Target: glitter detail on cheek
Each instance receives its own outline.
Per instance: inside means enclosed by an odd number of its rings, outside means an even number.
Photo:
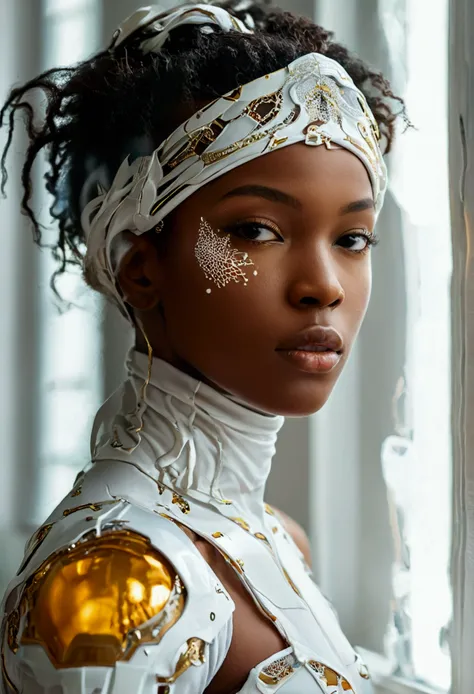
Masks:
[[[195,250],[195,257],[207,280],[211,281],[220,288],[224,287],[231,282],[248,284],[248,278],[244,268],[255,265],[249,257],[248,253],[239,251],[231,246],[231,238],[229,234],[221,235],[215,232],[205,219],[201,218]],[[206,293],[212,293],[207,288]],[[257,275],[256,269],[253,274]]]

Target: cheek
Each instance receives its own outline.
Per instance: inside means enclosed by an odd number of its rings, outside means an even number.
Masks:
[[[356,273],[351,273],[351,275],[346,281],[344,289],[345,295],[346,312],[355,324],[357,331],[364,318],[368,308],[372,289],[372,270],[370,257],[368,257],[359,267]]]
[[[166,278],[163,296],[168,334],[177,349],[185,356],[198,347],[213,350],[223,346],[236,352],[248,343],[248,333],[261,324],[262,317],[260,307],[272,304],[267,298],[276,291],[276,287],[268,286],[259,270],[258,263],[253,260],[251,253],[242,253],[233,247],[231,239],[214,234],[212,230],[201,227],[199,234],[195,235],[191,243],[176,245],[166,259]]]

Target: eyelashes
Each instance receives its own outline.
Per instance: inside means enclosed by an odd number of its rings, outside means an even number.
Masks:
[[[236,237],[258,244],[258,245],[274,241],[279,242],[283,242],[284,240],[277,226],[272,224],[267,221],[263,222],[259,220],[249,220],[237,223],[224,229],[224,231]]]
[[[338,244],[342,247],[356,254],[365,253],[375,246],[379,243],[379,238],[376,234],[365,229],[355,230],[354,231],[344,235],[338,240]],[[361,240],[364,244],[362,248],[351,248],[344,244],[348,242],[357,245]]]
[[[283,243],[285,240],[277,226],[267,221],[254,220],[240,222],[225,228],[224,231],[233,236],[258,245],[264,245],[270,243]],[[356,254],[366,252],[379,243],[379,238],[375,233],[363,228],[351,230],[351,231],[340,236],[335,244]]]

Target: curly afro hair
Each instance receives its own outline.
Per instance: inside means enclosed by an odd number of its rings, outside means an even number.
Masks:
[[[51,216],[57,223],[57,239],[51,248],[58,265],[51,283],[72,264],[83,265],[84,239],[80,219],[82,205],[81,192],[90,169],[100,166],[111,181],[123,160],[128,154],[143,155],[143,142],[156,148],[194,109],[242,84],[279,69],[307,53],[317,52],[339,61],[365,96],[379,126],[385,153],[391,148],[398,116],[406,118],[403,100],[394,95],[386,79],[333,39],[333,34],[307,19],[268,6],[267,0],[223,0],[215,3],[254,27],[254,34],[224,33],[217,28],[213,33],[203,33],[197,26],[189,25],[174,29],[160,53],[143,55],[139,47],[146,29],[134,34],[116,48],[111,47],[72,67],[51,69],[12,91],[0,113],[0,127],[6,121],[9,128],[7,142],[2,158],[2,193],[7,181],[6,157],[11,144],[17,111],[25,117],[29,143],[22,172],[22,209],[32,222],[35,242],[42,247],[41,226],[31,205],[32,187],[32,169],[38,155],[44,150],[46,161],[45,186],[52,197]],[[30,91],[39,89],[46,95],[45,110],[38,125],[38,117],[28,98]],[[86,276],[88,283],[100,290],[92,277]]]

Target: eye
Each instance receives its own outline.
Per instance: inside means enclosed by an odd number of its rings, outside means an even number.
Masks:
[[[282,242],[283,239],[276,226],[273,225],[268,222],[262,222],[255,220],[252,221],[240,222],[224,229],[227,232],[239,238],[254,242],[255,243],[262,243],[275,241]]]
[[[368,231],[368,230],[363,229],[361,230],[357,230],[343,236],[338,240],[338,245],[342,246],[342,247],[355,253],[364,253],[377,244],[379,240],[375,234]]]

